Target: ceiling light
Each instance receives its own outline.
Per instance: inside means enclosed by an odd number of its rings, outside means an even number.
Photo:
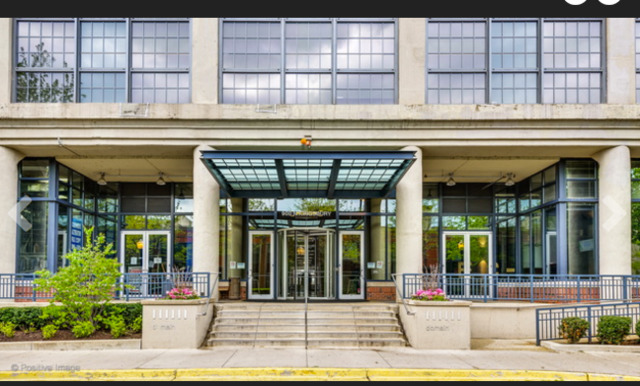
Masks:
[[[512,173],[507,173],[507,180],[505,182],[505,186],[512,186],[516,183],[515,182],[512,178],[516,176]]]
[[[102,186],[107,185],[107,181],[105,179],[105,174],[103,171],[100,175],[100,177],[97,182],[97,184]]]
[[[455,180],[453,178],[453,173],[451,173],[450,172],[449,177],[446,183],[447,186],[455,186],[456,184]]]
[[[157,179],[156,184],[160,186],[164,186],[166,183],[163,177],[163,173],[160,173],[158,180]]]

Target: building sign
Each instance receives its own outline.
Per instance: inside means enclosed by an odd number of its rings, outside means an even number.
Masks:
[[[71,225],[71,241],[70,239],[71,247],[70,245],[71,250],[78,249],[82,249],[83,245],[83,224],[81,219],[73,218]]]
[[[311,218],[328,217],[332,216],[333,212],[325,211],[283,211],[281,216],[288,217],[295,217],[299,218],[302,217]]]

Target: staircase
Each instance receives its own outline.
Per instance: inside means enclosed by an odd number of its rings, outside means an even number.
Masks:
[[[308,303],[305,316],[305,305],[301,303],[274,303],[231,302],[216,304],[216,313],[206,343],[208,347],[232,346],[259,347],[288,347],[315,348],[336,347],[349,348],[401,346],[407,345],[397,314],[398,305],[394,303]]]

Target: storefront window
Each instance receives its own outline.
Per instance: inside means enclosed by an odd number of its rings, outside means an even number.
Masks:
[[[31,226],[18,227],[19,247],[19,253],[17,273],[32,273],[39,270],[47,268],[47,231],[48,209],[49,203],[42,201],[34,201],[29,204],[21,213],[25,221],[23,224],[28,224]]]
[[[567,234],[568,274],[597,274],[596,257],[596,245],[594,236],[595,226],[594,215],[595,217],[595,204],[567,203]]]
[[[434,266],[438,267],[439,255],[439,241],[438,216],[423,216],[423,262],[424,268],[428,268]]]
[[[193,220],[193,215],[178,215],[175,217],[174,234],[174,248],[173,264],[175,268],[191,271],[192,269],[192,260]]]

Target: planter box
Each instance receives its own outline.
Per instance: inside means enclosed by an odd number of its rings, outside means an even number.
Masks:
[[[212,299],[176,300],[155,299],[142,301],[143,310],[142,327],[142,349],[164,349],[171,348],[184,349],[199,348],[204,341],[213,316],[213,308],[214,304]]]
[[[449,301],[420,301],[406,300],[409,315],[401,305],[399,312],[406,336],[411,346],[418,349],[470,349],[471,345],[470,310],[471,302],[455,300]]]

